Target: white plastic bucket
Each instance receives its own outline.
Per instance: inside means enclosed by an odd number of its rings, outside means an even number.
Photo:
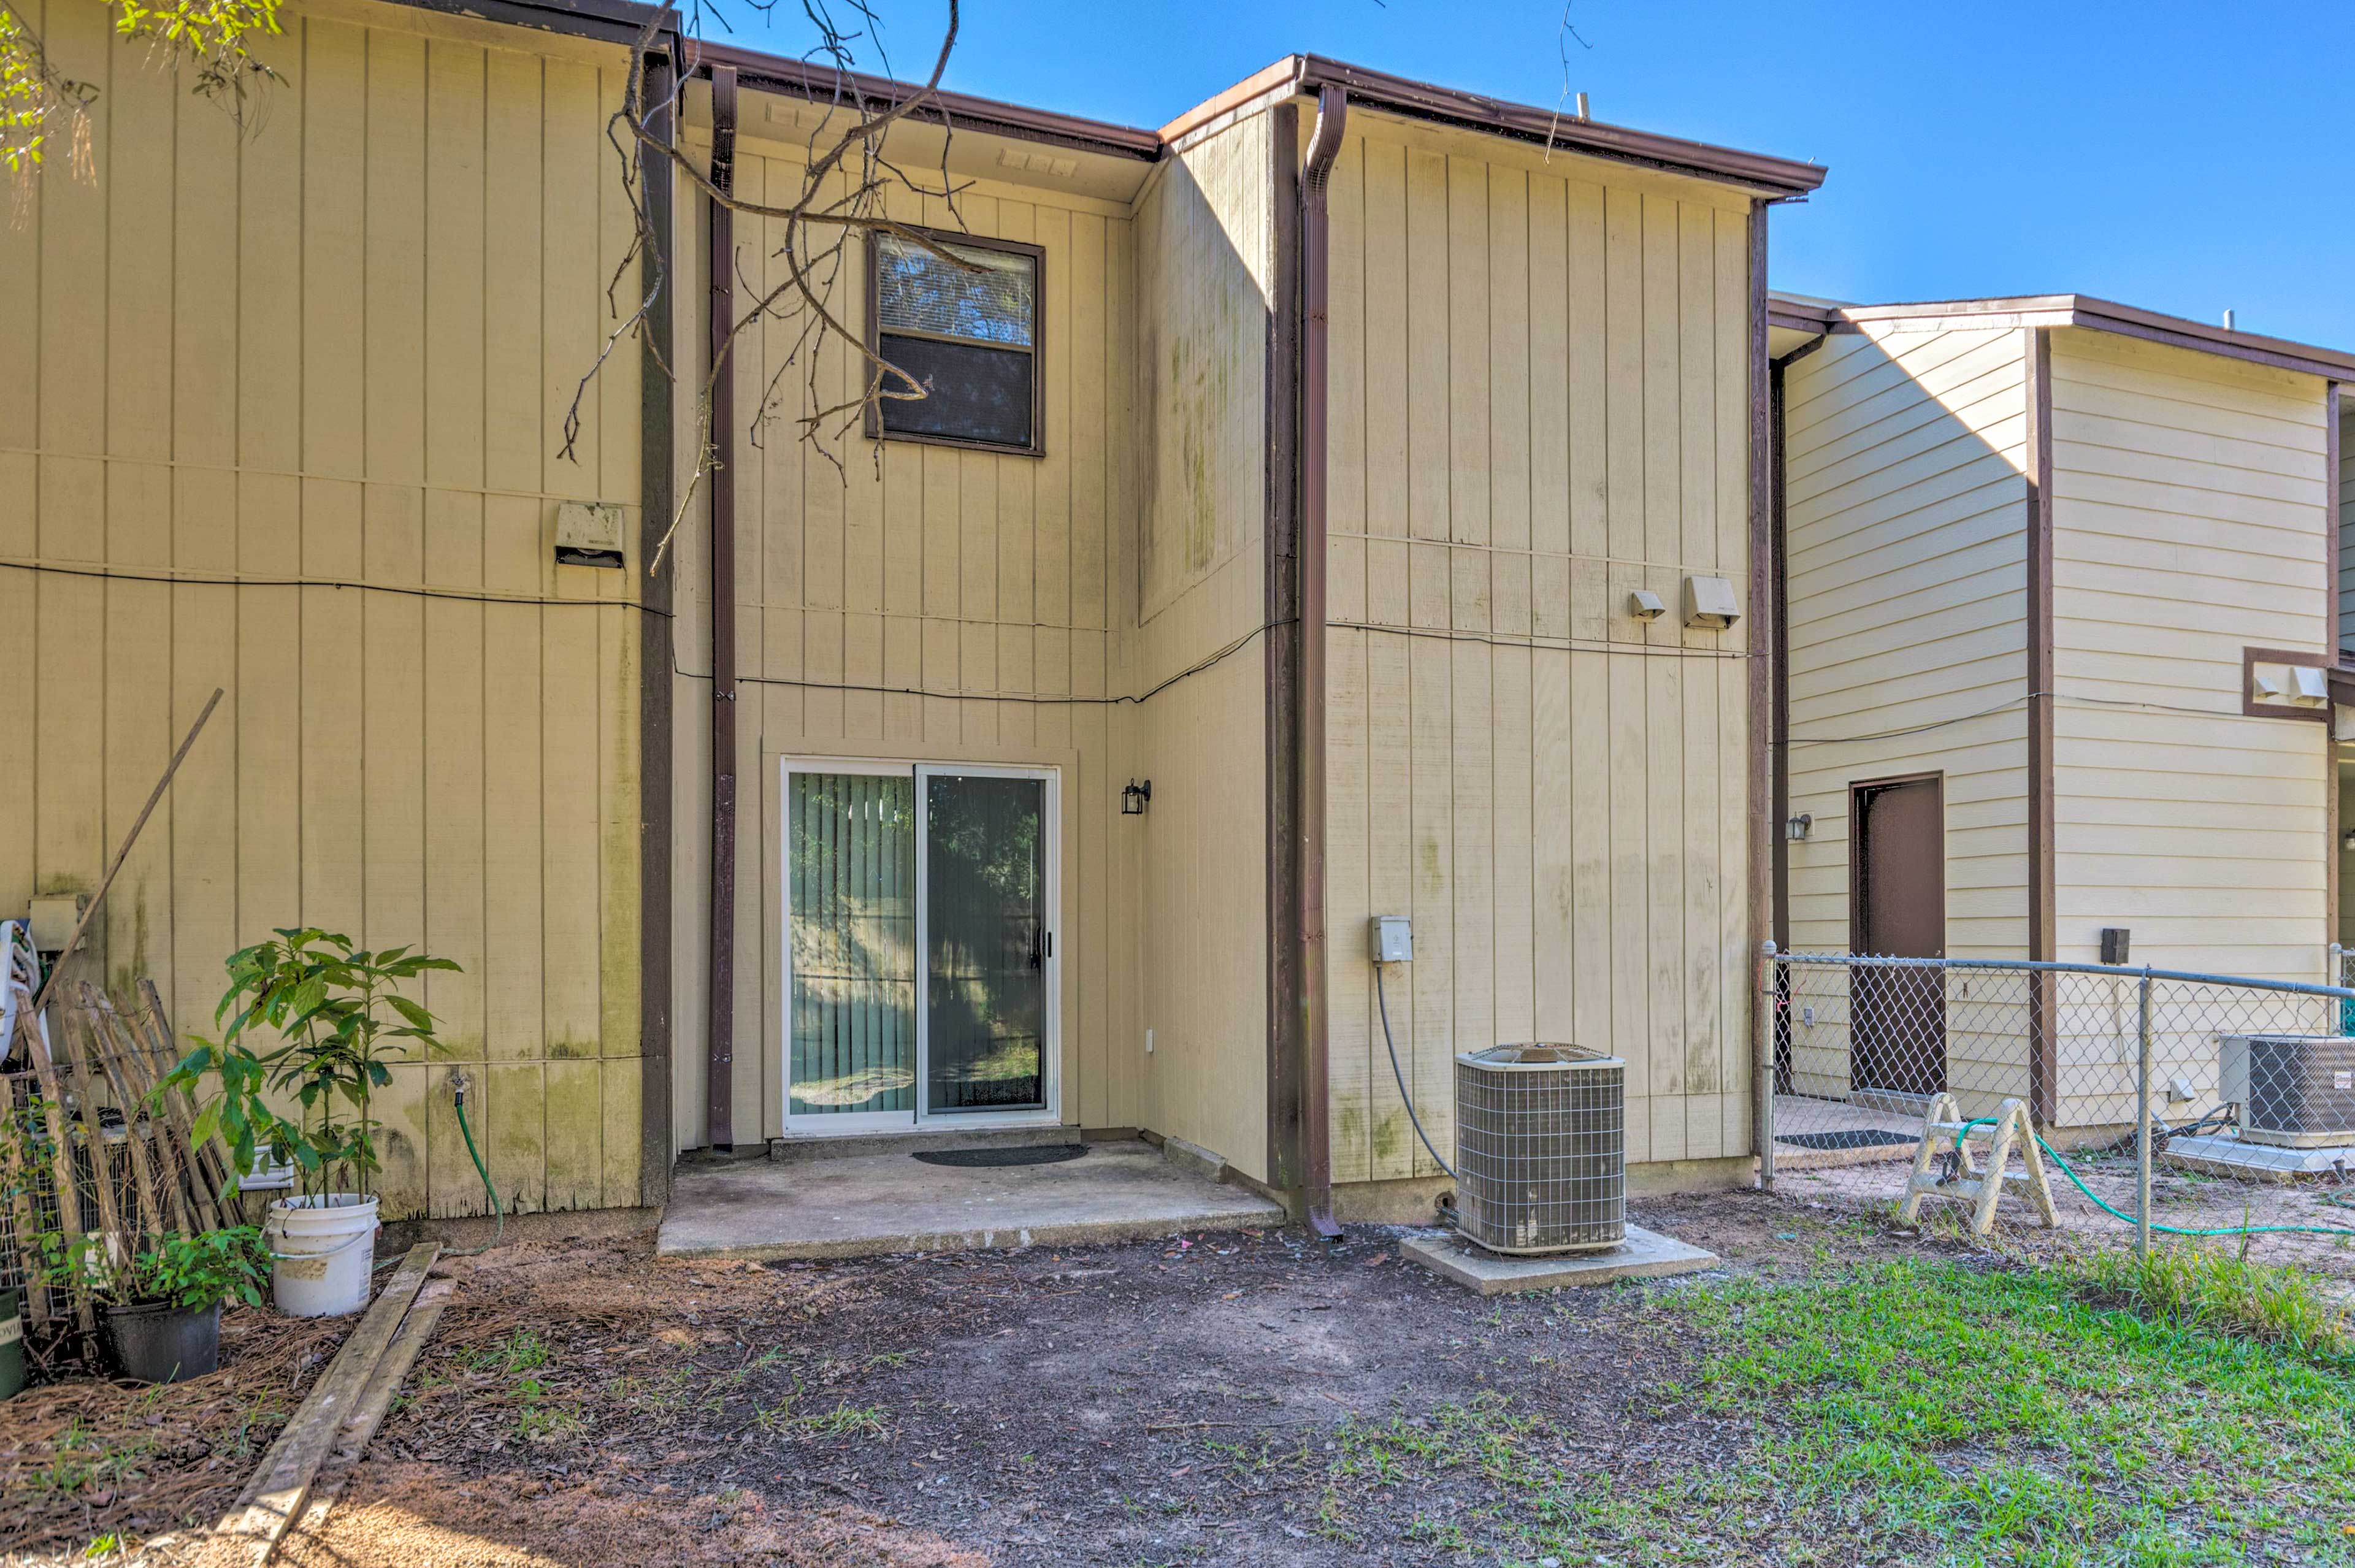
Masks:
[[[336,1316],[360,1311],[369,1300],[374,1260],[372,1241],[378,1228],[377,1198],[338,1193],[282,1200],[271,1204],[263,1235],[273,1262],[273,1296],[278,1311],[294,1317]]]

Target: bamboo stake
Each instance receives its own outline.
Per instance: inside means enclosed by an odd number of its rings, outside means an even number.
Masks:
[[[146,1040],[101,992],[96,997],[99,1008],[125,1044],[123,1060],[144,1100],[152,1103],[151,1115],[157,1117],[157,1141],[186,1179],[187,1200],[205,1230],[219,1229],[222,1216],[214,1200],[218,1189],[194,1146],[191,1122],[178,1097],[172,1092],[157,1093],[161,1081]]]
[[[160,1113],[147,1112],[129,1075],[130,1064],[122,1059],[121,1043],[96,1006],[94,987],[82,983],[82,1013],[90,1033],[84,1039],[92,1045],[92,1056],[119,1100],[125,1124],[132,1168],[145,1209],[154,1222],[143,1234],[160,1234],[171,1229],[188,1230],[185,1201],[176,1189],[176,1181],[157,1170],[157,1165],[168,1160],[168,1146],[163,1142]],[[158,1146],[153,1157],[139,1127],[144,1118]],[[173,1212],[167,1216],[164,1198],[168,1193]]]
[[[94,1093],[93,1075],[80,1059],[88,1041],[78,1014],[68,1008],[62,1018],[65,1063],[73,1079],[79,1115],[89,1152],[100,1225],[101,1249],[110,1268],[123,1264],[123,1229],[114,1189],[112,1161],[107,1147],[101,1110]]]
[[[66,959],[73,954],[139,837],[196,740],[224,694],[221,688],[216,688],[169,763],[122,843],[97,890],[84,910],[58,961],[51,968],[29,1010],[33,1017],[38,1018],[59,979]]]
[[[115,1013],[119,1026],[136,1042],[152,1082],[159,1085],[178,1063],[179,1054],[159,994],[151,978],[143,976],[136,984],[144,1005],[126,1013]],[[198,1109],[192,1096],[176,1088],[161,1096],[170,1108],[188,1158],[192,1173],[210,1185],[210,1190],[225,1198],[236,1190],[226,1158],[209,1139],[200,1146],[193,1139],[193,1125]],[[113,1006],[110,998],[104,1003],[112,1013]]]

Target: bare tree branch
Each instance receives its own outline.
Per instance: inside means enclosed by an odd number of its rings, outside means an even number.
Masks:
[[[665,294],[666,255],[645,196],[659,170],[730,212],[762,220],[775,231],[770,259],[783,274],[773,286],[755,285],[740,254],[728,260],[751,303],[727,325],[707,373],[696,384],[694,461],[647,570],[656,571],[699,492],[718,470],[712,413],[719,376],[731,374],[738,343],[764,322],[789,329],[748,421],[752,445],[794,400],[796,435],[847,476],[835,446],[880,401],[922,400],[931,387],[875,350],[836,305],[853,236],[890,237],[963,270],[979,267],[889,212],[892,197],[928,197],[942,201],[962,229],[955,200],[969,183],[953,179],[946,165],[954,131],[939,99],[939,85],[957,40],[962,17],[954,0],[929,75],[921,86],[885,98],[864,91],[853,75],[857,46],[864,42],[890,72],[873,0],[801,0],[800,9],[817,38],[802,59],[834,71],[833,88],[810,134],[798,191],[787,204],[742,199],[673,135],[708,22],[727,27],[725,15],[698,0],[678,34],[686,57],[658,98],[649,87],[651,67],[662,59],[664,13],[651,16],[636,40],[627,89],[607,128],[634,223],[632,241],[607,286],[613,325],[577,385],[564,419],[560,457],[578,463],[583,403],[621,343],[647,340],[646,325]],[[899,123],[927,112],[944,130],[937,185],[916,176],[885,155],[885,141]],[[846,395],[827,387],[830,347],[847,349],[857,369],[856,390]],[[625,307],[624,281],[633,264],[641,267],[642,285]],[[777,0],[746,0],[752,9],[768,14]],[[656,359],[656,372],[679,381],[676,368]]]

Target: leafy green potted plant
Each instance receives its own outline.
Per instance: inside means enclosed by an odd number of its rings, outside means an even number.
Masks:
[[[343,935],[316,928],[278,929],[272,939],[234,953],[225,963],[230,983],[216,1011],[218,1040],[193,1037],[196,1045],[166,1078],[165,1087],[218,1090],[204,1104],[193,1131],[198,1141],[220,1135],[241,1178],[271,1151],[294,1165],[297,1192],[271,1204],[263,1232],[272,1262],[273,1296],[279,1310],[297,1317],[357,1312],[368,1300],[378,1204],[373,1183],[379,1168],[371,1095],[391,1080],[388,1060],[402,1051],[441,1051],[432,1014],[398,988],[429,970],[457,971],[455,963],[398,947],[370,953]]]
[[[229,1299],[259,1307],[263,1272],[261,1231],[243,1226],[192,1233],[169,1232],[124,1262],[99,1237],[44,1232],[39,1238],[43,1271],[53,1283],[83,1276],[104,1307],[109,1339],[124,1376],[146,1383],[172,1382],[209,1373],[218,1366],[220,1310]]]

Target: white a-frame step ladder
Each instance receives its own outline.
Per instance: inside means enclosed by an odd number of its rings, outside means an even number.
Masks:
[[[1951,1093],[1939,1093],[1926,1111],[1924,1131],[1897,1216],[1903,1224],[1918,1224],[1924,1199],[1935,1196],[1972,1203],[1971,1230],[1982,1237],[1991,1234],[1998,1201],[2007,1179],[2023,1181],[2045,1227],[2056,1227],[2058,1221],[2040,1145],[2025,1102],[2016,1098],[2004,1100],[1993,1119],[1993,1139],[1986,1168],[1982,1172],[1963,1133],[1968,1124]],[[2013,1174],[2007,1169],[2015,1147],[2019,1151],[2022,1171]]]

